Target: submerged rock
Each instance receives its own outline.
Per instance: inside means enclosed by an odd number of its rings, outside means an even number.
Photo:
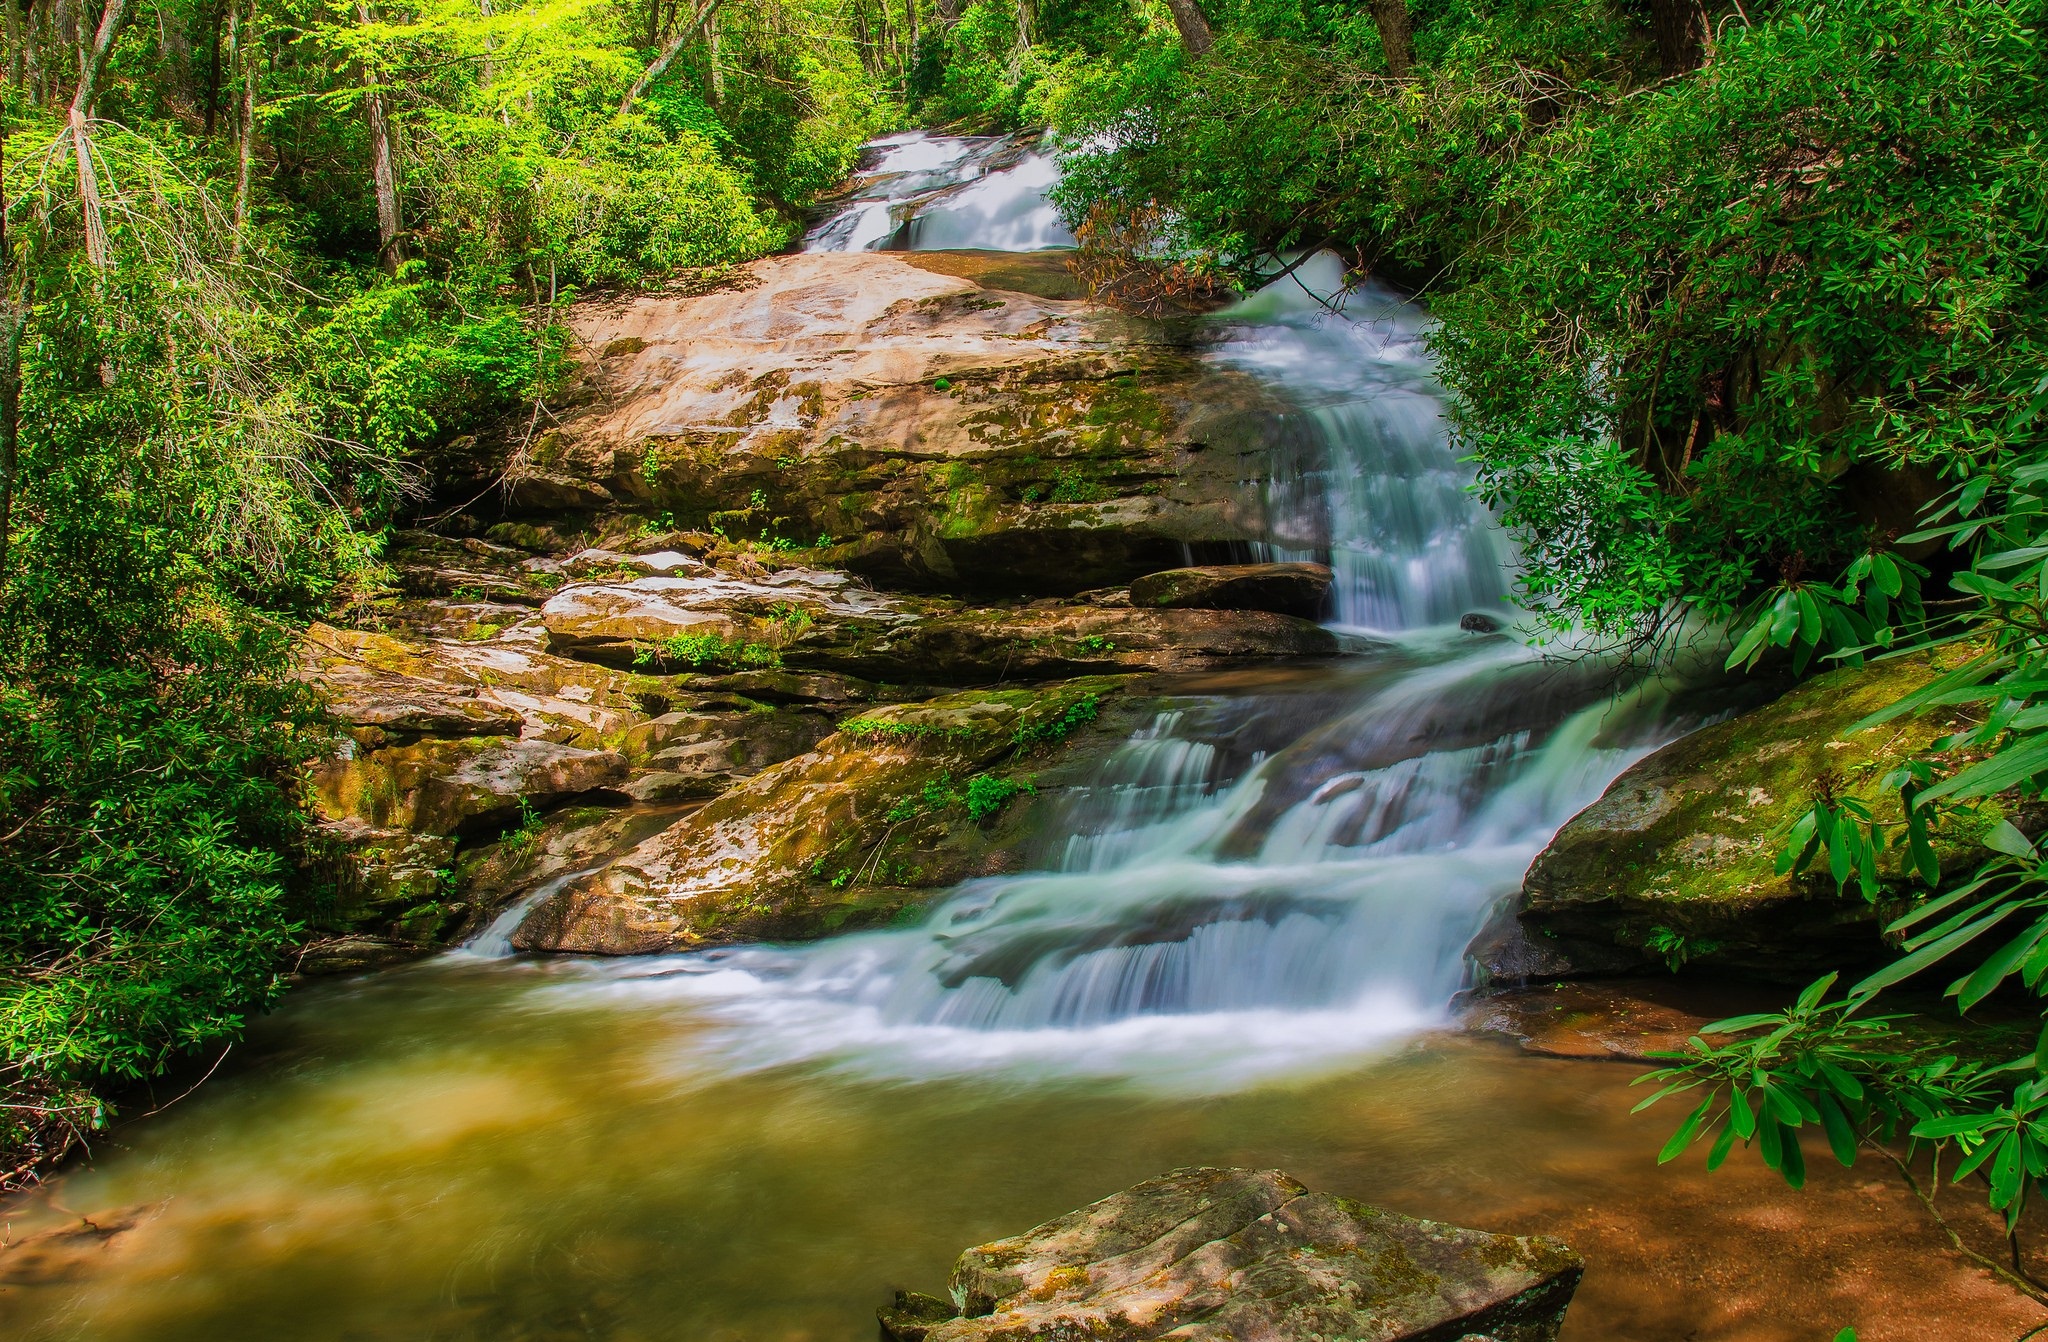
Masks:
[[[1841,895],[1824,871],[1801,878],[1777,875],[1775,864],[1790,827],[1822,786],[1872,806],[1880,819],[1898,820],[1897,797],[1879,786],[1893,765],[1963,724],[1958,709],[1941,709],[1847,736],[1851,725],[1932,679],[1969,652],[1951,649],[1818,675],[1776,701],[1667,745],[1621,774],[1598,801],[1574,817],[1535,860],[1526,877],[1521,920],[1540,948],[1556,957],[1537,974],[1630,972],[1697,961],[1800,982],[1813,973],[1880,955],[1880,909],[1854,891]],[[1936,850],[1946,858],[1963,857],[1976,830],[1966,835],[1936,835]]]
[[[1016,1236],[966,1251],[951,1274],[952,1317],[940,1316],[941,1301],[907,1295],[879,1314],[885,1333],[899,1342],[1003,1342],[1063,1338],[1124,1342],[1169,1338],[1195,1342],[1330,1342],[1445,1342],[1482,1335],[1503,1342],[1553,1342],[1584,1269],[1580,1257],[1558,1240],[1488,1233],[1398,1215],[1338,1196],[1314,1192],[1278,1170],[1198,1168],[1151,1180]]]
[[[1314,620],[1322,612],[1329,598],[1333,575],[1326,565],[1307,563],[1269,563],[1189,567],[1163,571],[1134,579],[1129,590],[1132,605],[1145,608],[1196,608],[1245,611],[1267,611]]]

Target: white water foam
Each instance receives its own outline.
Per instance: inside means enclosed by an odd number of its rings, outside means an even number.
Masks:
[[[1060,177],[1056,160],[1015,137],[958,137],[912,132],[876,141],[876,165],[861,174],[840,209],[806,235],[805,251],[920,250],[961,249],[1024,252],[1072,247],[1076,241],[1046,196]]]

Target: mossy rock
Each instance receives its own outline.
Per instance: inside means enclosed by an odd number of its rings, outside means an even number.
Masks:
[[[1153,699],[1131,693],[1129,677],[1088,677],[1046,686],[967,691],[915,704],[879,706],[851,715],[810,753],[770,768],[739,784],[594,874],[549,897],[530,914],[514,942],[525,949],[606,954],[649,953],[724,942],[802,939],[888,922],[963,879],[1011,870],[1050,812],[1043,800],[1067,784],[1082,782],[1152,709]],[[982,815],[971,814],[968,800],[977,777],[999,781],[981,784]]]
[[[1570,821],[1529,868],[1521,920],[1537,944],[1585,972],[1624,972],[1696,961],[1789,981],[1873,960],[1886,952],[1878,929],[1906,883],[1902,872],[1876,905],[1854,890],[1842,895],[1824,872],[1795,878],[1775,871],[1787,834],[1822,784],[1871,806],[1880,820],[1898,821],[1898,801],[1880,782],[1894,766],[1965,723],[1960,709],[1939,709],[1850,735],[1846,729],[1966,659],[1971,650],[1948,649],[1833,671],[1803,683],[1774,702],[1671,743],[1624,772],[1598,801]],[[1936,849],[1947,867],[1974,861],[1975,840],[1996,813],[1989,807],[1962,832],[1936,834]]]

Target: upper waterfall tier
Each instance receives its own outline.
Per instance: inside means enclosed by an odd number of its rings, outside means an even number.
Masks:
[[[911,132],[876,141],[869,151],[876,156],[872,166],[861,172],[833,215],[806,235],[805,251],[830,251],[959,249],[1022,252],[1071,247],[1076,241],[1046,196],[1059,177],[1057,162],[1018,137],[960,137]]]

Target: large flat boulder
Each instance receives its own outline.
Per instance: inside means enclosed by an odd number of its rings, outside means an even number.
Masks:
[[[1146,609],[1177,608],[1268,611],[1314,620],[1327,604],[1332,581],[1331,570],[1325,565],[1309,563],[1266,563],[1184,567],[1141,576],[1130,584],[1131,604]]]
[[[1540,977],[1569,972],[1629,972],[1701,962],[1804,983],[1812,974],[1879,956],[1881,911],[1855,890],[1841,895],[1823,870],[1797,878],[1775,871],[1789,828],[1823,785],[1872,807],[1879,819],[1898,821],[1897,795],[1880,786],[1890,768],[1964,723],[1959,709],[1941,709],[1850,735],[1849,726],[1931,680],[1970,651],[1947,649],[1818,675],[1769,704],[1691,734],[1655,752],[1620,775],[1597,802],[1569,821],[1526,874],[1521,920],[1545,963]],[[1985,820],[1968,834],[1936,835],[1937,853],[1961,861]],[[1509,966],[1501,977],[1527,977]]]
[[[1015,1342],[1056,1339],[1126,1342],[1170,1338],[1180,1342],[1447,1342],[1481,1336],[1503,1342],[1553,1342],[1584,1269],[1580,1257],[1559,1241],[1478,1231],[1394,1214],[1342,1197],[1312,1191],[1278,1170],[1197,1168],[1150,1180],[1024,1233],[965,1251],[950,1277],[952,1317],[913,1301],[880,1313],[885,1333],[901,1342]]]
[[[1287,431],[1287,410],[1258,379],[1203,358],[1185,330],[1119,315],[979,263],[939,267],[928,257],[878,252],[781,255],[748,264],[742,283],[699,294],[668,293],[580,305],[571,320],[585,357],[578,405],[525,449],[510,506],[534,514],[603,508],[671,514],[685,524],[760,543],[828,545],[832,562],[893,585],[961,591],[1061,594],[1119,583],[1181,561],[1186,544],[1264,539],[1265,523],[1257,493],[1241,483],[1257,475],[1273,434]]]

